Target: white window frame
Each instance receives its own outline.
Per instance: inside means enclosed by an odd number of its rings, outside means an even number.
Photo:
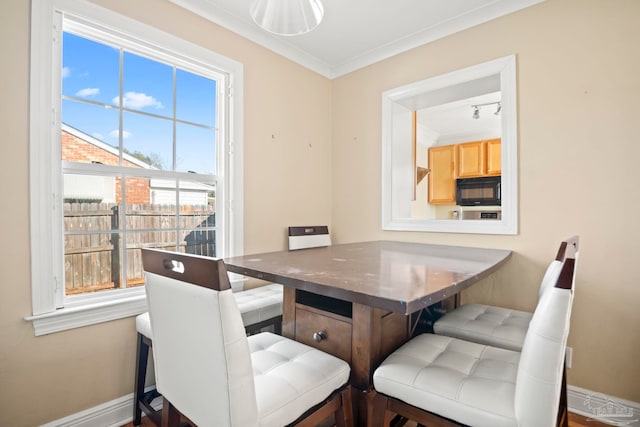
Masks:
[[[62,38],[62,16],[71,17],[74,21],[87,24],[107,33],[116,33],[132,42],[141,41],[161,53],[209,68],[214,68],[226,76],[227,81],[219,94],[230,98],[223,115],[226,123],[222,125],[217,151],[216,188],[216,244],[219,258],[243,254],[243,68],[242,64],[122,15],[83,0],[32,0],[31,15],[30,135],[30,200],[32,315],[25,318],[33,323],[36,336],[136,315],[147,310],[144,288],[140,287],[85,295],[71,299],[64,297],[62,202],[62,166],[60,150],[61,122],[61,58],[59,46]]]

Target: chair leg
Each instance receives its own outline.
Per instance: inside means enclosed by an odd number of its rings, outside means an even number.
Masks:
[[[161,427],[179,427],[181,418],[180,413],[167,399],[163,399],[163,404],[161,420]]]
[[[566,372],[566,364],[563,369],[562,379],[561,386],[559,408],[558,407],[557,425],[559,427],[568,427],[568,400],[567,395]]]
[[[390,424],[390,419],[392,414],[387,410],[388,402],[388,398],[385,396],[376,392],[374,399],[374,405],[372,417],[372,421],[371,425],[374,427],[388,427]]]
[[[280,315],[280,319],[274,323],[274,333],[278,335],[282,335],[282,318]]]
[[[139,402],[144,399],[144,395],[145,383],[148,359],[149,347],[144,341],[144,336],[138,332],[137,337],[136,362],[135,373],[134,396],[134,403],[133,426],[139,426],[141,422],[142,411]]]
[[[152,341],[138,332],[137,350],[136,355],[135,382],[134,387],[134,404],[133,425],[137,427],[141,424],[143,412],[155,426],[160,426],[161,422],[160,417],[162,411],[156,411],[152,406],[153,400],[161,396],[155,388],[145,392],[145,384],[149,354],[149,350],[152,345]]]
[[[354,427],[354,420],[352,400],[352,390],[351,386],[347,386],[341,394],[341,404],[335,414],[335,421],[336,427]]]

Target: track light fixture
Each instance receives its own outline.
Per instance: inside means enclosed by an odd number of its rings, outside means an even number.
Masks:
[[[494,115],[499,115],[501,111],[501,104],[500,100],[495,102],[486,103],[474,105],[471,106],[473,110],[472,118],[475,119],[479,119],[480,115],[480,107],[483,107],[492,105],[496,105],[497,107],[495,113],[494,111]]]

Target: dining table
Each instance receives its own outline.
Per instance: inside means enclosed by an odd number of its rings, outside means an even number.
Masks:
[[[372,422],[373,406],[373,372],[388,355],[411,338],[414,333],[422,311],[453,296],[496,271],[511,257],[511,250],[383,240],[340,244],[297,250],[288,250],[229,257],[224,259],[228,271],[234,273],[283,285],[283,335],[332,354],[348,362],[351,367],[350,383],[354,392],[354,414],[357,425],[366,426]]]

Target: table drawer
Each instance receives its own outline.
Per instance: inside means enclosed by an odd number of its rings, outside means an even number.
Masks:
[[[295,335],[295,340],[319,349],[335,356],[349,363],[351,362],[351,338],[352,330],[350,321],[343,321],[338,319],[334,316],[329,317],[316,311],[312,311],[301,307],[296,307]],[[324,335],[320,341],[314,340],[314,334],[321,333]]]

